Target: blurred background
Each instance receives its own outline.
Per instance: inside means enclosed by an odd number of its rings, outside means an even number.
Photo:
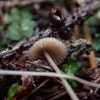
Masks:
[[[47,28],[50,24],[49,17],[48,19],[48,14],[51,8],[55,6],[59,6],[63,11],[65,16],[65,18],[76,8],[80,6],[83,6],[92,2],[93,1],[98,1],[96,0],[0,0],[0,51],[1,51],[10,46],[11,47],[17,43],[18,42],[27,37],[31,37],[33,35],[37,35],[38,32],[42,30]],[[88,19],[86,25],[88,26],[88,30],[91,36],[92,42],[94,49],[95,52],[97,56],[99,56],[100,48],[99,41],[100,43],[100,10],[98,10],[98,11],[95,15]],[[80,38],[84,38],[85,33],[83,28],[82,30],[82,28],[84,25],[82,27],[78,25],[75,26],[74,34],[76,37],[76,39]],[[86,28],[85,31],[87,30]]]

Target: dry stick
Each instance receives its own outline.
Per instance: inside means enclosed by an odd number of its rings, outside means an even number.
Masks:
[[[32,91],[23,98],[20,100],[26,100],[28,97],[39,89],[49,81],[49,79],[47,79],[44,81],[39,85]],[[17,99],[12,99],[15,100]]]
[[[61,84],[62,84],[62,83],[59,79],[55,78],[53,78],[55,81]]]
[[[75,93],[74,92],[71,87],[68,83],[65,78],[61,78],[59,79],[63,82],[62,83],[70,96],[72,100],[79,100]],[[42,52],[44,53],[44,55],[47,59],[51,65],[51,67],[52,65],[54,69],[57,73],[61,73],[61,72],[55,63],[46,51]]]
[[[86,85],[94,87],[96,87],[100,88],[100,84],[98,84],[84,80],[80,78],[73,76],[65,74],[61,74],[52,72],[44,72],[46,73],[42,72],[38,72],[28,71],[13,71],[3,70],[5,71],[1,70],[0,71],[0,75],[23,75],[36,76],[41,76],[52,77],[56,77],[60,78],[58,77],[65,78],[66,78],[74,80]]]
[[[87,22],[84,22],[83,28],[84,34],[85,39],[92,44],[92,39],[90,33],[89,26],[88,28]],[[88,56],[89,58],[91,68],[93,68],[97,67],[95,57],[94,51],[91,51],[90,55]]]
[[[58,100],[56,99],[66,94],[68,93],[66,91],[62,91],[64,92],[60,93],[57,95],[49,99],[50,100]]]

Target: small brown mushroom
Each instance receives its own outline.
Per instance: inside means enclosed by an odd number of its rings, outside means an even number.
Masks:
[[[67,50],[66,49],[65,45],[61,42],[58,40],[54,38],[44,38],[42,39],[41,39],[34,44],[29,50],[28,55],[30,61],[31,59],[31,61],[39,59],[39,57],[41,57],[42,56],[44,51],[46,51],[51,57],[55,62],[57,64],[59,64],[65,59]]]
[[[57,73],[61,73],[60,69],[59,69],[55,63],[55,61],[58,65],[60,63],[65,59],[67,50],[66,49],[65,45],[60,41],[54,38],[53,38],[47,37],[49,38],[44,38],[39,40],[36,42],[35,43],[29,50],[27,54],[28,54],[29,61],[30,60],[36,60],[42,55],[44,55],[47,59],[48,61]],[[72,99],[73,100],[79,100],[75,93],[74,92],[71,87],[66,80],[67,79],[61,78],[60,78],[62,82],[62,83],[65,87],[65,88],[69,94]]]

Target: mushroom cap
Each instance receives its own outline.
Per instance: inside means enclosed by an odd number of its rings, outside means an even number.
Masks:
[[[50,37],[46,38],[43,38],[35,42],[31,48],[30,48],[28,52],[28,56],[29,60],[32,60],[30,61],[39,59],[39,57],[43,55],[43,50],[44,50],[49,54],[56,64],[60,64],[66,57],[66,53],[67,51],[65,45],[62,43],[64,42],[62,42],[57,39]]]

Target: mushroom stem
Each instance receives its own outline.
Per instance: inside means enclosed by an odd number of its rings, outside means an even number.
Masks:
[[[68,83],[65,78],[60,78],[60,79],[62,82],[65,88],[70,96],[72,100],[80,100],[78,98],[71,87]],[[61,72],[55,63],[50,56],[46,51],[43,51],[44,56],[45,56],[51,65],[57,73],[61,73]]]

